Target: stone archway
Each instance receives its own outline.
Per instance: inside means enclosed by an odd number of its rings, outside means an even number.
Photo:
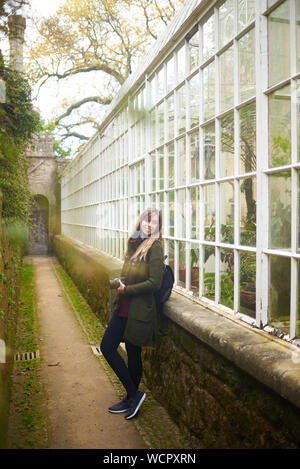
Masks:
[[[49,246],[49,203],[46,197],[42,195],[36,195],[32,207],[32,221],[33,227],[30,234],[29,254],[48,254]]]

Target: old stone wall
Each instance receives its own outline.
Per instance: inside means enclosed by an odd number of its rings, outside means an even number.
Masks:
[[[300,448],[300,353],[296,348],[260,330],[256,330],[232,317],[207,309],[174,291],[159,316],[159,339],[155,348],[146,348],[143,353],[144,373],[147,384],[155,396],[166,408],[173,419],[187,435],[195,448]],[[106,324],[110,316],[109,294],[107,280],[120,274],[122,263],[90,247],[62,235],[55,238],[55,249],[58,257],[102,323]]]

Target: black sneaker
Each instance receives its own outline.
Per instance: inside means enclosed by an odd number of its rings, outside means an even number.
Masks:
[[[141,405],[145,399],[146,398],[146,394],[145,393],[141,391],[137,391],[136,395],[129,401],[130,405],[130,407],[129,412],[125,415],[125,419],[130,419],[134,417],[137,413]]]
[[[116,404],[109,407],[109,412],[114,413],[121,413],[126,411],[129,410],[130,406],[129,405],[129,400],[126,398],[123,399],[123,400]]]

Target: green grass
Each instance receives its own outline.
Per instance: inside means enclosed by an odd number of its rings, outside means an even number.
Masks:
[[[12,391],[10,409],[9,427],[8,436],[8,447],[14,449],[41,449],[49,447],[48,421],[48,417],[46,405],[46,394],[41,380],[40,371],[40,362],[35,360],[26,362],[16,362],[14,365],[14,370],[12,378]],[[16,352],[36,351],[39,347],[39,328],[37,312],[37,299],[35,286],[33,265],[24,263],[21,273],[21,282],[18,311],[18,319],[16,335],[15,348]]]

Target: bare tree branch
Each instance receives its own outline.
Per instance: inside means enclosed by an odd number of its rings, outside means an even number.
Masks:
[[[103,98],[99,96],[91,96],[93,97],[88,97],[81,100],[73,104],[62,114],[55,120],[55,125],[58,125],[61,120],[70,115],[73,111],[73,110],[77,109],[83,105],[84,104],[90,102],[95,102],[102,105],[109,105],[111,102],[111,97]]]

